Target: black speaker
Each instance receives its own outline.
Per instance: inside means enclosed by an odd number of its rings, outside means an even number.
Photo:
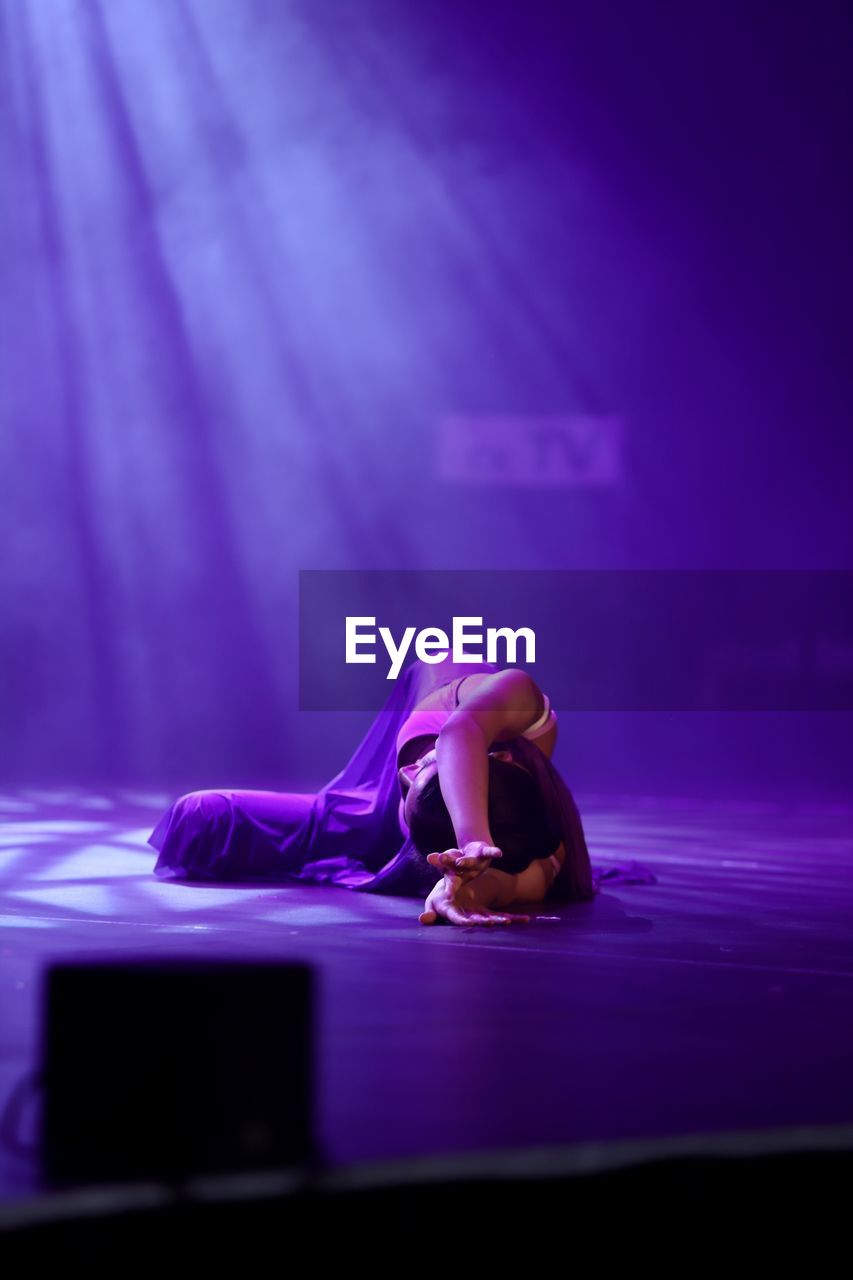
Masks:
[[[314,1136],[313,971],[297,962],[210,961],[162,958],[147,960],[99,957],[89,962],[55,963],[44,971],[41,1079],[44,1093],[40,1140],[42,1175],[48,1185],[147,1179],[174,1181],[198,1175],[314,1164],[319,1159]]]

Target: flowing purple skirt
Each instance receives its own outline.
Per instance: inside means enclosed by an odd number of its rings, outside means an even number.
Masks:
[[[236,790],[204,790],[182,795],[164,814],[147,841],[160,852],[153,871],[158,877],[188,880],[324,883],[370,892],[423,898],[440,877],[399,828],[398,809],[400,796],[396,762],[396,734],[418,702],[432,690],[462,675],[501,669],[493,664],[426,664],[416,661],[402,672],[381,711],[343,770],[316,794]],[[512,748],[536,778],[555,829],[561,831],[567,854],[562,870],[549,890],[548,901],[589,901],[602,879],[636,883],[654,880],[646,868],[636,864],[592,872],[581,819],[570,791],[549,759],[529,739],[516,738]]]

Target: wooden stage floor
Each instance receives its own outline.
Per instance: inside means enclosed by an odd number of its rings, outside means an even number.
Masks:
[[[301,959],[314,964],[319,976],[319,1114],[322,1145],[336,1163],[729,1132],[851,1125],[853,1115],[853,806],[843,803],[713,803],[673,797],[579,797],[595,865],[639,859],[657,874],[656,885],[605,887],[595,902],[544,913],[529,924],[470,930],[418,925],[418,902],[319,886],[219,886],[160,881],[151,874],[157,854],[145,841],[170,796],[22,790],[0,796],[0,1108],[18,1079],[33,1067],[39,1028],[39,979],[46,962],[86,953]],[[34,1160],[0,1147],[0,1199],[32,1195],[39,1183]]]

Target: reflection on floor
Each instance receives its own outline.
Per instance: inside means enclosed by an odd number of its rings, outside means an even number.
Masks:
[[[152,956],[159,953],[308,959],[320,972],[321,1141],[332,1158],[347,1161],[608,1139],[853,1122],[853,807],[843,804],[700,803],[683,799],[580,797],[595,865],[638,858],[656,873],[659,883],[605,889],[595,901],[496,931],[419,926],[417,902],[324,887],[204,885],[160,881],[151,874],[156,855],[145,839],[171,796],[23,790],[0,796],[0,995],[3,1023],[0,1050],[0,1106],[35,1059],[39,1017],[39,975],[46,961],[98,950]],[[28,1194],[38,1185],[33,1160],[1,1150],[0,1196]]]

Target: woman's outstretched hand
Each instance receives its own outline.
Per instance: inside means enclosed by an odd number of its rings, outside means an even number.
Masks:
[[[433,865],[440,869],[454,870],[461,873],[464,879],[468,879],[486,869],[492,861],[503,857],[501,849],[479,840],[469,842],[460,848],[452,848],[440,853],[429,854],[426,859]]]
[[[500,850],[476,841],[478,847],[475,851],[469,844],[463,850],[453,849],[428,855],[426,861],[444,873],[443,878],[435,884],[418,919],[423,924],[435,924],[442,918],[455,925],[490,925],[529,921],[529,916],[491,910],[496,900],[494,877],[484,872],[494,856],[500,856]]]

